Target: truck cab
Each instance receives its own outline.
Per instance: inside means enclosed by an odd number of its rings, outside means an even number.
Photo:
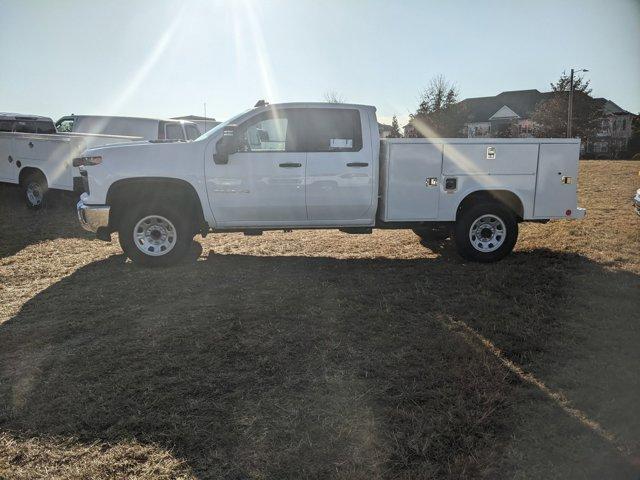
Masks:
[[[149,264],[165,264],[182,255],[196,232],[239,231],[254,235],[270,229],[335,228],[350,232],[370,232],[372,228],[411,228],[422,237],[430,235],[435,227],[451,231],[461,254],[469,260],[494,261],[509,253],[516,242],[518,221],[545,221],[551,218],[580,218],[585,213],[576,206],[576,182],[579,139],[379,139],[375,106],[315,103],[293,103],[276,105],[260,104],[220,125],[191,143],[116,145],[89,150],[77,163],[86,177],[88,189],[77,206],[82,225],[106,239],[117,230],[122,247],[131,259]]]

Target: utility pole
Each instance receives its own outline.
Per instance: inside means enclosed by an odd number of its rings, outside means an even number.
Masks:
[[[574,68],[571,68],[570,75],[570,83],[569,94],[568,107],[567,130],[567,138],[572,138],[572,130],[573,108],[573,104],[574,82]],[[588,72],[588,69],[580,69],[579,72]]]

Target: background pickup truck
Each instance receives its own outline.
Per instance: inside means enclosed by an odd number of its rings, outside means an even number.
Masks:
[[[67,132],[109,135],[122,135],[139,137],[145,140],[181,140],[185,141],[194,140],[201,135],[198,125],[194,122],[182,120],[170,120],[134,117],[86,115],[71,115],[62,117],[56,122],[55,127],[59,133]]]
[[[372,228],[410,228],[423,237],[450,230],[458,250],[465,259],[486,262],[500,260],[515,247],[520,221],[543,221],[556,218],[582,218],[586,212],[576,206],[576,182],[579,148],[579,139],[379,139],[375,107],[361,105],[306,103],[270,105],[263,102],[211,130],[194,142],[116,145],[92,149],[75,161],[86,179],[86,190],[77,206],[80,223],[106,241],[117,230],[122,248],[131,260],[153,266],[175,262],[187,252],[195,234],[212,231],[241,231],[251,235],[270,229],[335,228],[352,233],[370,233]]]
[[[81,188],[81,179],[77,170],[72,167],[72,160],[88,148],[102,145],[140,140],[140,137],[117,135],[107,135],[72,133],[59,134],[51,118],[39,116],[4,113],[0,113],[0,182],[19,184],[23,187],[25,201],[30,208],[41,208],[48,189],[72,190]]]

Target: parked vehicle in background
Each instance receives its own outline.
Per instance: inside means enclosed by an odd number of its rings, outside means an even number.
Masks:
[[[53,120],[48,117],[10,113],[0,113],[0,182],[18,184],[22,186],[27,205],[32,208],[42,207],[47,190],[51,189],[70,190],[81,190],[81,179],[79,171],[72,167],[72,160],[88,148],[109,144],[136,141],[139,137],[71,133],[61,134],[57,132]]]
[[[180,117],[172,117],[173,120],[183,120],[192,122],[196,124],[199,128],[200,132],[205,133],[221,123],[214,118],[192,115]]]
[[[638,189],[633,199],[633,202],[636,213],[640,216],[640,189]]]
[[[88,182],[77,208],[81,225],[106,240],[117,230],[121,246],[129,259],[148,265],[164,265],[177,261],[187,252],[196,233],[239,231],[254,235],[265,230],[303,228],[336,228],[348,233],[371,233],[372,228],[410,228],[419,231],[441,225],[451,228],[458,251],[465,259],[483,262],[497,261],[509,253],[517,241],[519,222],[566,218],[583,218],[586,211],[577,207],[576,185],[580,139],[512,139],[380,139],[375,107],[362,105],[307,103],[269,105],[259,101],[256,107],[225,122],[193,142],[151,143],[94,148],[75,161]]]
[[[193,122],[181,120],[173,120],[133,117],[85,115],[71,115],[60,118],[55,125],[58,132],[65,133],[71,132],[110,135],[120,135],[140,137],[144,140],[181,140],[188,141],[197,139],[201,134],[197,124]]]

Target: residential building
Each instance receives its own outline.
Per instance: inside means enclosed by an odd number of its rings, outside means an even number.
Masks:
[[[542,92],[534,90],[507,91],[491,97],[481,97],[465,99],[460,102],[467,116],[467,120],[461,132],[461,136],[465,136],[470,138],[503,136],[514,137],[533,137],[535,133],[535,125],[530,119],[538,103],[552,98],[555,92]],[[596,137],[581,146],[583,156],[615,158],[627,150],[632,133],[632,126],[633,114],[621,108],[613,102],[604,98],[597,98],[603,105],[601,128]],[[413,125],[410,123],[404,127],[405,136],[419,136]]]
[[[391,125],[384,124],[380,123],[378,123],[378,127],[379,133],[380,138],[388,138],[391,133],[392,129]]]

